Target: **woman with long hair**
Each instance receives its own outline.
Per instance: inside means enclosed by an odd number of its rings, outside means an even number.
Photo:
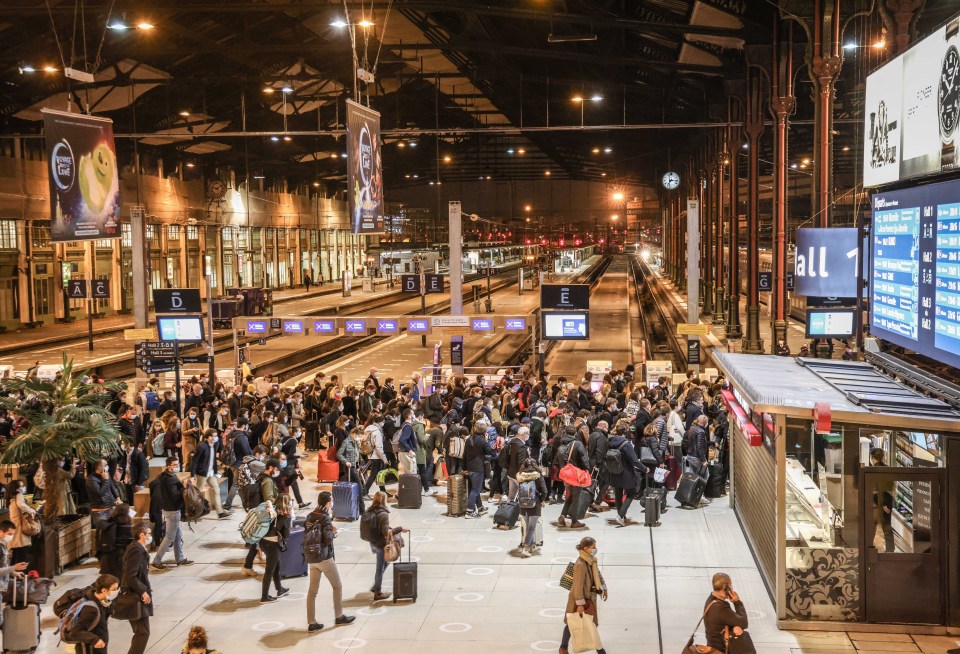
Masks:
[[[276,500],[276,516],[272,522],[269,530],[260,542],[260,548],[266,557],[265,568],[262,583],[261,603],[272,602],[289,593],[289,589],[281,586],[280,567],[281,542],[289,538],[292,516],[290,496],[285,494],[279,494]],[[278,595],[274,596],[269,595],[270,582],[272,581]]]
[[[389,512],[387,505],[387,495],[383,492],[377,492],[373,497],[372,503],[366,513],[374,516],[369,518],[365,515],[361,519],[374,520],[376,525],[374,532],[374,539],[370,542],[371,550],[376,556],[375,580],[372,589],[374,596],[374,601],[379,601],[389,599],[391,593],[382,593],[383,574],[390,563],[386,561],[384,551],[388,537],[392,538],[397,534],[409,531],[401,526],[390,527]]]
[[[193,626],[190,630],[186,641],[182,649],[182,654],[220,654],[217,650],[209,648],[207,633],[203,627],[199,626]]]

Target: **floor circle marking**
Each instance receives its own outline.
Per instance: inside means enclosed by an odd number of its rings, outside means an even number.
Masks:
[[[467,575],[476,576],[486,576],[494,574],[494,570],[490,568],[480,567],[475,568],[470,568],[465,571]]]
[[[446,633],[463,633],[472,630],[472,625],[465,623],[447,623],[440,626],[439,630]]]

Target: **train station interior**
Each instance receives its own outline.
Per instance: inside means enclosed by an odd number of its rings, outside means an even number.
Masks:
[[[854,654],[960,652],[960,3],[950,0],[280,0],[252,3],[233,0],[27,0],[0,3],[0,636],[3,653],[350,652]]]

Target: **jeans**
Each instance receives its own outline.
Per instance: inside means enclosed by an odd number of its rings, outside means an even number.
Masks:
[[[292,493],[298,505],[302,505],[304,503],[299,487],[297,478],[294,478],[289,485],[289,489]]]
[[[324,561],[309,564],[309,587],[306,600],[307,606],[307,625],[316,623],[316,614],[315,603],[321,578],[325,574],[333,592],[333,605],[335,617],[343,616],[342,597],[342,585],[335,560],[331,558]]]
[[[390,563],[385,560],[384,549],[371,544],[371,550],[376,556],[376,563],[375,576],[373,588],[373,592],[376,594],[380,594],[382,587],[383,575],[389,564]]]
[[[482,505],[480,495],[483,487],[484,477],[483,473],[479,472],[469,472],[469,490],[467,508],[470,511],[478,511],[483,508]]]
[[[278,542],[265,539],[260,540],[260,547],[263,551],[266,559],[265,570],[262,580],[262,598],[266,598],[269,594],[269,589],[271,581],[273,581],[275,589],[279,592],[281,588],[280,571],[280,547]]]
[[[221,501],[219,479],[215,475],[209,476],[198,476],[196,477],[198,490],[206,497],[206,489],[210,488],[213,499],[211,503],[211,507],[215,513],[219,514],[223,513],[223,506]]]
[[[622,518],[626,518],[627,512],[636,494],[635,489],[627,489],[616,487],[614,489],[616,501],[617,514]]]
[[[376,478],[380,471],[384,469],[384,461],[377,459],[370,459],[369,462],[368,476],[363,488],[363,495],[369,495],[371,489],[374,483],[376,483]],[[378,484],[379,491],[386,493],[386,486]]]
[[[227,473],[230,479],[229,483],[227,496],[225,502],[225,508],[232,508],[232,505],[240,489],[238,486],[237,481],[239,478],[239,466],[234,466]]]
[[[165,533],[164,538],[156,552],[154,559],[154,564],[159,565],[172,544],[174,550],[175,558],[177,562],[184,560],[182,549],[182,534],[180,522],[181,518],[180,511],[167,511],[162,511]]]
[[[560,513],[560,517],[571,517],[575,508],[574,504],[580,491],[579,487],[575,487],[564,484],[565,497],[563,506]]]
[[[137,620],[131,620],[130,623],[133,633],[129,649],[127,654],[144,654],[149,640],[150,634],[149,615]]]
[[[246,557],[245,556],[244,568],[248,569],[252,569],[257,557],[257,555],[260,549],[259,543],[256,544],[248,545],[248,551]]]
[[[522,546],[529,548],[536,545],[536,533],[538,524],[540,520],[540,516],[536,515],[525,515],[521,512],[521,523],[523,531],[523,537]]]

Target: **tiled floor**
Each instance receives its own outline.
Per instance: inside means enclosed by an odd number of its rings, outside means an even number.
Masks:
[[[246,652],[387,652],[401,654],[557,652],[567,591],[558,588],[558,581],[578,539],[587,534],[598,539],[602,568],[610,589],[610,600],[600,607],[600,632],[608,652],[649,654],[680,651],[699,615],[714,571],[729,572],[749,611],[753,638],[762,654],[835,654],[860,652],[919,652],[942,654],[959,643],[958,639],[900,635],[787,632],[777,630],[771,602],[731,509],[724,498],[696,512],[673,508],[664,515],[660,528],[644,529],[639,505],[630,510],[637,522],[621,529],[609,520],[610,511],[587,519],[588,531],[562,531],[552,522],[545,526],[543,553],[528,560],[510,554],[519,541],[519,529],[509,532],[493,530],[490,518],[475,520],[445,517],[442,490],[439,498],[426,498],[420,510],[392,510],[392,523],[411,528],[412,556],[419,561],[419,597],[416,603],[372,603],[373,555],[359,537],[357,524],[341,523],[336,549],[348,613],[358,616],[355,623],[310,634],[306,631],[305,578],[286,580],[293,593],[274,604],[259,605],[259,582],[241,576],[239,570],[245,551],[237,534],[241,511],[229,520],[204,519],[193,533],[185,532],[186,552],[196,565],[152,575],[156,607],[149,653],[178,653],[190,626],[201,623],[209,632],[212,646],[227,654]],[[39,653],[63,651],[52,632],[57,624],[51,613],[52,599],[43,611],[44,634]],[[65,573],[56,592],[90,582],[97,572],[94,564]],[[125,652],[131,633],[126,623],[111,621],[111,652]],[[329,588],[323,580],[318,599],[318,619],[330,626],[333,622]],[[304,495],[313,500],[320,485],[304,483]],[[559,506],[546,507],[547,521],[555,521]],[[385,588],[390,588],[391,570],[387,571]]]

